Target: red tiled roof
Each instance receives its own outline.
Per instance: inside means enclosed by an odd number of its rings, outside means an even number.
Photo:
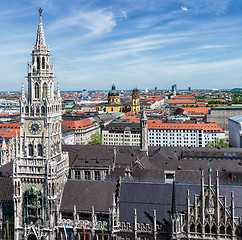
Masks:
[[[14,123],[0,123],[0,129],[7,129],[5,128],[14,129],[19,129],[20,127],[20,122],[16,122]]]
[[[174,98],[170,100],[169,103],[172,104],[170,103],[175,104],[195,104],[195,100],[191,99],[182,99],[184,98],[176,99]]]
[[[83,129],[88,128],[95,125],[89,118],[85,118],[87,119],[83,119],[76,121],[62,121],[62,124],[71,129]]]
[[[184,109],[184,114],[188,114],[187,113],[195,115],[203,115],[208,114],[209,108],[205,107],[185,107],[181,109]]]
[[[140,119],[135,117],[136,116],[122,116],[121,119],[127,119],[131,121],[129,122],[140,122]]]
[[[200,129],[206,132],[224,132],[222,128],[216,123],[162,123],[161,120],[148,120],[147,125],[149,130],[150,129]]]

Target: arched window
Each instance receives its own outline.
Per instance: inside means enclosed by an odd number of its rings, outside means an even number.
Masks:
[[[42,57],[42,69],[45,69],[45,57]]]
[[[43,152],[42,145],[40,144],[38,144],[38,156],[43,156]]]
[[[25,108],[25,112],[28,113],[29,113],[29,107],[27,105]]]
[[[226,227],[222,226],[220,228],[220,234],[225,234],[225,228]]]
[[[217,229],[215,225],[213,225],[212,228],[212,233],[215,234],[217,233]]]
[[[38,56],[37,58],[37,70],[41,69],[40,68],[40,60]]]
[[[232,235],[232,230],[230,226],[228,226],[227,229],[227,234]]]
[[[33,156],[33,145],[31,144],[29,144],[29,156]]]
[[[46,98],[47,96],[47,84],[45,82],[43,85],[43,98]]]
[[[206,225],[205,228],[205,233],[210,233],[210,229],[209,225]]]
[[[190,232],[195,232],[195,225],[192,223],[190,226]]]
[[[40,111],[38,105],[36,108],[36,112],[38,115]]]
[[[39,87],[38,83],[35,83],[35,98],[39,98]]]
[[[43,105],[41,108],[41,114],[44,115],[45,115],[45,107]]]

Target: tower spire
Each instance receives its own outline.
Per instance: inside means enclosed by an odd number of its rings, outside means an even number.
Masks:
[[[6,150],[7,149],[5,139],[3,136],[2,142],[2,146],[1,150]]]
[[[25,98],[24,85],[23,81],[22,84],[21,93],[21,97],[24,101]]]
[[[44,33],[42,19],[42,13],[43,9],[41,7],[39,10],[39,21],[37,33],[36,42],[35,48],[39,50],[40,50],[44,48],[45,49],[46,47]]]
[[[175,181],[173,178],[173,183],[172,198],[172,210],[171,208],[172,212],[172,217],[175,219],[177,217],[178,213],[177,209],[176,194],[175,185]]]

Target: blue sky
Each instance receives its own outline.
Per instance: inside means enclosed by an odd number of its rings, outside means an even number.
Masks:
[[[1,78],[0,91],[20,90],[22,80],[28,86],[25,77],[27,73],[27,60],[31,58],[31,49],[35,41],[38,22],[38,11],[39,7],[43,8],[43,20],[46,42],[50,47],[50,51],[55,64],[56,82],[60,83],[61,90],[81,90],[85,88],[89,90],[104,89],[110,89],[112,84],[116,85],[117,89],[131,89],[136,86],[140,89],[159,87],[158,89],[169,89],[172,84],[177,83],[178,89],[185,88],[226,88],[241,87],[242,71],[242,0],[99,0],[14,0],[0,0],[0,73]]]

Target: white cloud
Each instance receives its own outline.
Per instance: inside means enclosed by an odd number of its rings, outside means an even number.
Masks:
[[[182,10],[184,11],[188,11],[188,8],[186,6],[182,6]]]
[[[205,46],[201,46],[197,49],[210,49],[221,48],[225,48],[230,46],[227,45],[203,45]]]
[[[96,35],[94,36],[105,34],[113,30],[113,29],[116,25],[116,22],[113,14],[110,10],[100,9],[99,10],[93,11],[79,11],[78,13],[74,14],[71,16],[64,17],[59,20],[53,24],[49,27],[49,30],[56,30],[60,29],[63,30],[66,28],[75,27],[79,27],[88,30],[88,36],[92,35]]]

